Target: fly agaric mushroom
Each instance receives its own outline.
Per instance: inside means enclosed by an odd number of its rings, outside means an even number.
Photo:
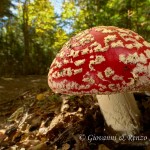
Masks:
[[[50,87],[54,92],[59,93],[71,95],[76,94],[80,95],[87,94],[92,94],[96,95],[102,113],[106,122],[107,126],[114,130],[118,134],[137,134],[140,130],[140,112],[137,105],[132,92],[138,91],[143,89],[150,84],[150,43],[146,42],[141,36],[134,32],[130,30],[111,26],[99,26],[83,31],[70,39],[62,48],[52,63],[49,71],[48,78],[48,83]]]

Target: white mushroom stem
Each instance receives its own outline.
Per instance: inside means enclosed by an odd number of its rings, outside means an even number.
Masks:
[[[133,95],[134,94],[126,93],[122,93],[124,94],[120,94],[102,95],[96,95],[102,113],[106,122],[107,126],[114,130],[116,134],[134,135],[140,131],[140,112],[138,108],[137,104]]]

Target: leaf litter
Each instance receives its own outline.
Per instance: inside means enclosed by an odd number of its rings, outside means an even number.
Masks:
[[[99,136],[106,136],[110,134],[106,130],[104,120],[96,100],[95,97],[86,95],[87,96],[67,96],[59,94],[55,94],[50,90],[45,89],[41,89],[37,91],[27,91],[21,94],[18,98],[24,102],[25,100],[26,102],[9,116],[6,120],[6,122],[0,125],[0,150],[89,150],[93,149],[97,150],[126,149],[134,149],[149,150],[149,142],[141,141],[127,141],[116,143],[112,140],[108,141],[102,140],[94,140],[90,141],[86,138],[90,135]],[[150,97],[142,93],[135,93],[135,97],[137,101],[142,114],[143,120],[143,130],[140,134],[143,136],[147,136],[150,140]]]

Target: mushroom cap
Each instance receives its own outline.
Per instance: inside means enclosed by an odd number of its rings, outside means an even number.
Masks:
[[[142,37],[133,31],[112,26],[99,26],[89,29],[85,30],[73,37],[64,45],[60,51],[56,56],[51,65],[48,75],[48,83],[50,87],[53,91],[57,93],[68,94],[105,94],[137,91],[150,84],[150,43],[146,42]]]

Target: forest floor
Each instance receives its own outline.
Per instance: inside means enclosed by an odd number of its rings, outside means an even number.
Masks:
[[[10,78],[0,77],[0,121],[4,119],[17,109],[19,107],[23,105],[28,101],[22,97],[30,93],[35,94],[41,91],[37,91],[39,90],[44,90],[48,89],[47,81],[47,77],[45,76],[20,76],[22,77],[18,77]]]
[[[92,150],[128,150],[132,149],[137,150],[150,150],[150,97],[142,93],[136,93],[135,96],[142,114],[142,121],[143,129],[140,134],[137,135],[133,138],[126,137],[122,140],[116,140],[117,142],[111,139],[106,138],[119,138],[116,136],[110,136],[110,133],[105,129],[103,116],[100,111],[99,107],[95,98],[91,96],[67,96],[59,94],[54,94],[49,88],[47,84],[47,76],[26,76],[28,77],[7,78],[1,77],[0,80],[0,150]],[[66,104],[62,105],[62,102],[66,102]]]

